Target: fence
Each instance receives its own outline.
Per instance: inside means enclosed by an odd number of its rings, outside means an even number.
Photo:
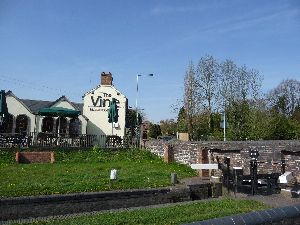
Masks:
[[[89,135],[85,134],[73,135],[66,134],[46,133],[38,132],[40,133],[33,132],[23,134],[15,133],[0,133],[0,148],[15,148],[38,147],[59,147],[63,148],[76,147],[91,147],[96,145],[100,147],[108,147],[107,139],[107,135]],[[121,141],[123,137],[120,137]]]

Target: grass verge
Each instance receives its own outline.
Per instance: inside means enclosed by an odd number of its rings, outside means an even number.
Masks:
[[[230,215],[244,213],[256,210],[261,210],[269,208],[262,203],[251,200],[222,199],[224,200],[216,200],[185,204],[154,208],[147,208],[135,210],[131,210],[116,212],[108,212],[90,216],[85,216],[59,220],[54,220],[31,223],[29,224],[65,225],[69,224],[73,225],[82,224],[94,225],[98,224],[105,225],[138,224],[149,225],[155,224],[160,225],[189,223],[192,222],[227,216]]]
[[[170,185],[170,174],[173,172],[177,173],[179,179],[196,175],[195,171],[186,166],[175,163],[169,164],[164,163],[163,160],[147,151],[133,149],[123,150],[103,150],[96,148],[84,151],[64,150],[55,152],[56,162],[53,164],[17,164],[14,162],[15,152],[8,150],[0,150],[0,197],[9,197],[39,195],[58,194],[62,194],[80,192],[87,192],[102,191],[122,189],[133,189],[161,187]],[[109,177],[111,169],[117,169],[118,173],[118,178],[116,182],[111,183]]]

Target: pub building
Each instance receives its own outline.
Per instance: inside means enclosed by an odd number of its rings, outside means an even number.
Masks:
[[[83,103],[70,102],[66,96],[62,96],[54,101],[49,101],[22,99],[14,95],[12,91],[6,92],[6,101],[8,109],[8,116],[5,122],[0,127],[0,133],[23,134],[28,134],[32,133],[36,134],[41,133],[48,133],[73,136],[80,135],[111,135],[113,129],[113,134],[123,137],[125,132],[125,118],[127,106],[127,100],[126,96],[116,89],[113,84],[113,78],[111,73],[101,72],[101,83],[97,86],[83,95]],[[44,108],[51,108],[54,107],[60,107],[68,109],[80,111],[80,115],[74,118],[51,116],[42,116],[37,112]],[[116,99],[118,110],[118,122],[112,124],[108,122],[108,110],[113,97]]]

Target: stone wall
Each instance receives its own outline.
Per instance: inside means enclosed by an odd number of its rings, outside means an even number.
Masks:
[[[170,145],[172,147],[173,157],[174,161],[188,165],[196,163],[217,163],[216,160],[217,155],[222,163],[224,157],[231,157],[231,166],[238,166],[243,168],[245,174],[249,174],[249,167],[250,163],[249,150],[256,149],[259,151],[258,164],[258,173],[267,173],[276,172],[281,173],[282,169],[282,162],[285,162],[285,171],[291,171],[300,183],[300,141],[237,141],[215,142],[203,141],[205,142],[192,142],[172,141],[168,142],[160,140],[147,141],[145,145],[147,149],[163,158],[166,146]],[[203,162],[203,152],[208,150],[208,162]]]

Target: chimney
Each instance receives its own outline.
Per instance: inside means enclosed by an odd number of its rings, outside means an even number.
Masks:
[[[113,78],[111,73],[110,72],[108,73],[102,72],[101,75],[101,85],[112,85]]]

